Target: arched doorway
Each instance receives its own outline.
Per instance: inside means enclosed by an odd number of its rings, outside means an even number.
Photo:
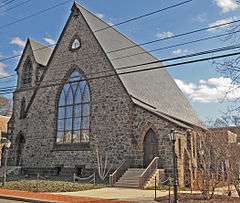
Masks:
[[[20,132],[16,139],[16,164],[17,166],[21,166],[22,164],[22,157],[25,141],[25,140],[24,136],[22,132]]]
[[[144,154],[143,161],[143,166],[146,167],[148,166],[153,159],[154,157],[158,156],[158,140],[155,133],[151,128],[150,130],[148,130],[144,138],[143,147]]]

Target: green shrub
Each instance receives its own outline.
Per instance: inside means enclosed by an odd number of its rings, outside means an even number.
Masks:
[[[57,181],[37,180],[20,180],[18,181],[13,181],[7,182],[4,188],[9,189],[16,190],[20,190],[34,192],[68,192],[81,191],[86,190],[99,188],[101,187],[100,185],[86,184],[69,182],[61,181]]]

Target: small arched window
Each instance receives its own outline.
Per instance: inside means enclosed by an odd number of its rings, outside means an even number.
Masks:
[[[86,80],[82,76],[79,71],[74,71],[63,87],[60,96],[58,104],[58,111],[57,134],[57,138],[56,140],[57,144],[80,143],[84,143],[89,142],[90,120],[90,93],[89,86]]]
[[[22,79],[23,84],[30,84],[32,81],[32,62],[30,58],[27,58],[23,66]]]
[[[26,117],[25,109],[26,107],[26,102],[24,97],[21,101],[20,112],[20,119],[22,119]]]

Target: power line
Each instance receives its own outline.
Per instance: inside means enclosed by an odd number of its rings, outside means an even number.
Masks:
[[[215,28],[224,26],[238,22],[240,22],[240,18],[239,20],[232,21],[227,23],[220,24],[215,26],[207,27],[196,30],[193,30],[193,31],[180,34],[165,38],[157,39],[159,40],[148,41],[141,44],[130,46],[119,49],[114,50],[106,52],[106,53],[110,53],[128,49],[133,48],[139,46],[150,44],[157,42],[167,40],[176,37],[184,36],[185,35],[189,35],[190,33],[194,33],[199,32],[204,30],[213,29]],[[184,45],[193,43],[210,39],[213,39],[221,37],[226,36],[237,33],[239,33],[240,31],[235,31],[233,32],[227,33],[213,36],[209,37],[191,41],[190,42],[182,43],[166,47],[158,49],[150,50],[150,52],[162,50]],[[19,55],[15,55],[0,59],[0,63],[1,62],[13,59],[22,55],[23,54],[17,54]],[[36,51],[44,49],[57,45],[57,42],[56,44],[48,45],[45,46],[34,50],[32,51]],[[115,60],[120,59],[120,58],[116,58],[112,59]],[[144,53],[146,52],[140,52],[142,53],[137,53],[139,54]],[[124,57],[126,56],[122,57],[122,58],[126,58]],[[132,55],[133,56],[136,54]]]
[[[159,10],[142,15],[134,18],[129,19],[125,21],[123,21],[111,26],[103,28],[104,29],[97,30],[94,32],[98,32],[98,31],[107,29],[111,27],[117,26],[123,24],[136,20],[142,18],[158,13],[169,9],[172,8],[177,7],[190,2],[194,0],[188,0],[183,2],[182,2]],[[11,23],[0,26],[0,30],[1,29],[5,27],[16,23],[27,19],[31,17],[33,17],[47,11],[56,7],[64,4],[68,2],[69,1],[65,1],[65,2],[58,4],[54,5],[54,6],[47,9],[41,10],[38,12],[28,16],[22,18],[18,20]],[[7,60],[20,56],[22,55],[16,55],[14,56],[8,57],[5,59],[0,60],[0,61]],[[28,0],[22,3],[26,3],[32,0]],[[19,4],[14,7],[15,8],[16,6],[20,6],[20,4]],[[7,9],[10,10],[14,8],[12,8]]]
[[[210,39],[215,39],[226,36],[238,33],[240,32],[240,30],[236,31],[228,33],[216,35],[204,38],[202,38],[195,40],[190,41],[182,43],[175,44],[173,45],[167,46],[160,48],[149,50],[137,53],[130,55],[128,55],[120,57],[113,58],[110,60],[117,60],[126,58],[138,55],[145,54],[146,54],[146,52],[150,53],[153,52],[165,50],[178,47],[181,46],[195,43],[203,41],[212,40]]]
[[[116,73],[105,75],[92,77],[84,79],[79,80],[75,80],[74,82],[83,81],[87,81],[99,79],[111,77],[118,75],[124,75],[134,73],[150,71],[159,69],[163,69],[177,66],[189,64],[201,62],[211,60],[223,58],[239,55],[240,55],[240,52],[235,52],[237,53],[232,53],[228,54],[215,56],[202,58],[193,60],[189,60],[177,63],[166,65],[158,66],[149,68],[145,68],[136,70],[125,71],[127,72]],[[43,85],[38,86],[37,88],[44,88],[57,86],[59,85],[66,84],[62,82],[60,83],[55,83]],[[37,87],[31,87],[27,90],[36,89],[36,88]],[[7,90],[6,93],[9,94],[9,91],[11,90]],[[4,93],[4,92],[5,91],[1,92]]]
[[[128,23],[132,21],[136,21],[136,20],[150,16],[155,14],[158,13],[174,8],[181,6],[188,3],[192,2],[194,0],[189,0],[181,2],[180,3],[169,6],[152,12],[148,13],[135,17],[129,19],[115,24],[114,25],[110,25],[104,28],[101,28],[93,32],[97,32],[105,30],[111,28],[121,25]]]
[[[224,51],[228,51],[240,48],[240,44],[236,45],[234,45],[218,48],[204,51],[191,54],[189,54],[181,56],[169,58],[164,59],[150,62],[146,63],[144,63],[137,65],[128,66],[117,68],[117,70],[129,69],[130,68],[142,66],[146,65],[150,65],[152,64],[165,62],[174,60],[178,60],[186,58],[194,57],[203,55],[215,53]]]
[[[200,52],[184,55],[176,57],[167,58],[159,60],[155,60],[150,62],[144,63],[128,66],[120,67],[115,70],[118,70],[128,69],[130,68],[142,66],[149,65],[157,63],[167,62],[168,61],[177,60],[194,57],[203,55],[215,53],[224,51],[228,51],[240,48],[240,44],[236,45],[226,46],[223,47],[207,50]],[[0,80],[3,79],[11,77],[16,76],[16,74],[13,74],[8,76],[2,77],[0,77]],[[98,74],[108,72],[113,70],[105,71],[107,70],[99,72],[91,73],[94,74]],[[62,65],[71,61],[65,61],[62,63],[56,64],[58,65]],[[77,61],[79,61],[78,59]],[[72,59],[71,60],[72,62]]]
[[[61,3],[59,3],[45,9],[39,10],[39,11],[27,16],[21,18],[17,20],[7,24],[5,24],[1,26],[0,25],[0,29],[2,29],[11,25],[13,25],[17,23],[28,19],[39,15],[44,13],[55,8],[63,5],[69,2],[71,0],[66,0],[68,1],[65,1]]]
[[[5,6],[10,4],[14,2],[15,1],[17,0],[11,0],[7,2],[5,0],[6,3],[3,2],[0,6],[0,8],[5,7]]]
[[[8,11],[12,10],[18,7],[22,6],[27,3],[33,0],[27,0],[25,1],[24,1],[20,3],[8,8],[4,10],[3,14],[7,12]]]
[[[13,74],[9,75],[0,77],[0,79],[4,79],[9,78],[15,76],[16,76],[16,74]]]
[[[111,53],[121,51],[128,49],[134,48],[135,47],[139,47],[150,44],[171,39],[180,37],[185,36],[199,32],[213,29],[220,27],[221,27],[235,23],[240,22],[240,19],[236,20],[229,22],[216,25],[213,26],[205,27],[191,31],[175,35],[159,39],[146,42],[140,44],[136,44],[129,46],[128,46],[118,49],[106,52],[107,53]]]

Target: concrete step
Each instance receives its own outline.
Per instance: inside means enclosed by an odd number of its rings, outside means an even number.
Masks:
[[[117,182],[119,183],[139,183],[139,180],[122,180],[122,179]]]
[[[118,187],[132,188],[137,188],[140,186],[137,184],[125,184],[117,183],[113,186]]]
[[[139,180],[139,177],[121,177],[121,180],[130,180],[128,181],[133,180]]]
[[[118,187],[122,187],[137,188],[139,187],[139,178],[141,175],[145,170],[146,169],[140,168],[129,168],[123,175],[119,180],[114,186]]]

